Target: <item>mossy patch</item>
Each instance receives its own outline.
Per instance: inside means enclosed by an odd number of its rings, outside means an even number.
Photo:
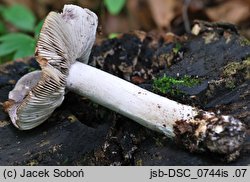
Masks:
[[[250,40],[246,39],[248,38],[242,37],[238,40],[240,41],[240,45],[243,46],[250,46]]]
[[[247,58],[247,59],[241,62],[232,62],[228,64],[225,67],[224,65],[222,76],[225,77],[230,77],[236,74],[237,74],[240,70],[242,74],[243,73],[245,79],[249,79],[250,77],[249,68],[250,70],[250,57]]]
[[[182,93],[178,88],[178,86],[184,86],[191,87],[196,85],[200,83],[200,79],[196,78],[193,78],[190,76],[185,75],[185,76],[177,78],[172,77],[164,75],[164,76],[160,78],[155,79],[153,83],[153,87],[154,91],[160,93],[164,94],[169,93],[172,95],[178,95]]]
[[[172,51],[176,54],[180,51],[182,47],[180,43],[176,43],[175,46]]]
[[[250,66],[250,58],[247,58],[247,59],[241,62],[232,62],[225,66],[224,66],[222,74],[222,77],[225,78],[225,87],[231,89],[235,88],[237,84],[238,80],[237,75],[240,75],[241,78],[245,80],[246,80],[250,78],[250,74],[249,70]]]
[[[244,82],[249,79],[250,79],[250,56],[243,61],[239,62],[235,61],[232,61],[228,64],[221,68],[221,73],[219,79],[214,80],[210,80],[209,83],[208,88],[205,94],[206,96],[211,98],[214,97],[215,97],[215,95],[221,92],[225,92],[225,90],[232,90],[236,88],[236,87]]]

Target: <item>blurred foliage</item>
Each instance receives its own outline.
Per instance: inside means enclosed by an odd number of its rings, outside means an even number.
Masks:
[[[181,48],[181,44],[180,43],[176,43],[174,49],[173,47],[173,51],[176,55],[180,50]]]
[[[28,9],[24,6],[20,5],[14,5],[9,7],[3,8],[1,13],[5,21],[6,21],[12,24],[17,28],[24,31],[33,31],[34,29],[36,19],[33,13]]]
[[[0,63],[4,63],[4,62],[20,58],[28,57],[33,55],[35,50],[36,40],[37,39],[43,23],[43,21],[41,21],[36,25],[37,20],[33,12],[24,6],[22,5],[17,4],[10,6],[6,6],[0,5],[0,17],[1,15],[0,24]]]
[[[116,38],[121,34],[117,33],[111,33],[108,35],[108,39],[111,39]]]
[[[36,39],[38,39],[40,32],[44,22],[44,18],[43,20],[40,20],[35,27],[34,31],[34,35]]]
[[[0,43],[1,41],[0,48],[0,56],[4,56],[9,54],[13,54],[13,59],[21,58],[27,56],[33,55],[34,54],[35,44],[36,42],[34,38],[28,35],[21,33],[9,33],[0,37]]]
[[[99,22],[100,34],[97,35],[97,41],[108,38],[113,38],[117,37],[117,33],[121,33],[128,32],[132,30],[140,30],[148,32],[152,30],[171,32],[178,35],[183,35],[187,30],[184,26],[190,27],[191,20],[198,19],[213,22],[218,21],[223,22],[227,22],[235,24],[240,28],[240,33],[249,39],[250,35],[250,13],[249,9],[250,5],[250,0],[194,0],[190,1],[178,0],[74,0],[76,1],[68,0],[55,1],[43,0],[0,0],[0,37],[10,32],[14,33],[21,32],[35,39],[37,38],[43,22],[38,22],[38,20],[43,18],[51,11],[61,12],[64,4],[75,4],[82,7],[87,8],[95,12],[99,18]],[[1,62],[13,59],[15,54],[16,49],[6,55],[0,55],[0,62]],[[173,51],[177,53],[180,48],[177,44]],[[28,56],[31,52],[24,50],[24,56]],[[0,48],[1,46],[2,42],[0,42]]]
[[[108,10],[110,14],[115,15],[119,14],[122,9],[124,6],[126,2],[126,0],[104,0],[104,3],[107,8],[107,10]]]
[[[6,28],[3,22],[0,22],[0,35],[5,33],[6,32]]]

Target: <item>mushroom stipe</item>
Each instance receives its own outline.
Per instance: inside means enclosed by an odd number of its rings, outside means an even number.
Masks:
[[[29,130],[43,123],[63,101],[66,88],[72,91],[131,119],[150,129],[160,132],[179,143],[192,152],[211,152],[217,154],[223,159],[229,162],[235,160],[239,156],[246,133],[245,125],[237,119],[231,116],[218,115],[212,112],[208,112],[186,105],[184,105],[153,93],[139,87],[119,78],[90,66],[86,65],[93,45],[95,40],[95,34],[98,22],[97,16],[89,10],[73,5],[65,5],[62,13],[51,12],[47,17],[41,31],[37,45],[35,55],[41,67],[42,71],[35,71],[23,76],[17,83],[15,87],[9,94],[9,100],[5,102],[5,109],[8,113],[13,124],[20,130]]]

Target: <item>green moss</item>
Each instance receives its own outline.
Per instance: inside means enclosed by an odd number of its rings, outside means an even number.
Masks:
[[[233,79],[228,79],[227,81],[226,79],[225,87],[230,89],[234,89],[236,87],[235,82],[235,80]]]
[[[250,70],[250,57],[247,58],[247,59],[241,62],[232,62],[227,65],[223,68],[223,76],[225,77],[229,77],[235,75],[238,71],[245,70],[244,73],[244,75],[245,79],[249,79],[250,77],[249,68]]]
[[[172,51],[176,54],[180,51],[181,47],[182,48],[180,43],[176,43],[175,46]]]
[[[240,45],[243,46],[249,46],[250,44],[250,40],[246,39],[248,38],[242,37],[238,40],[240,40]]]
[[[108,39],[113,39],[118,37],[119,35],[119,33],[111,33],[108,35]]]
[[[155,92],[158,92],[164,94],[169,93],[173,95],[178,95],[182,92],[176,87],[179,86],[184,86],[191,87],[196,85],[200,83],[200,80],[196,78],[191,78],[191,77],[186,75],[183,77],[179,78],[175,78],[164,75],[163,77],[159,78],[154,80],[153,84],[153,88]]]
[[[243,79],[250,79],[250,57],[245,60],[241,62],[232,62],[225,66],[224,66],[222,74],[223,78],[224,76],[225,87],[231,89],[235,88],[237,84],[236,74],[240,74]]]

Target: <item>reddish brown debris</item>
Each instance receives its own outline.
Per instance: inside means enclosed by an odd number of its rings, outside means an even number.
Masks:
[[[202,112],[192,121],[188,121],[184,120],[176,121],[174,128],[175,138],[178,143],[180,143],[191,152],[202,152],[206,151],[208,152],[215,153],[221,157],[224,161],[230,162],[234,160],[239,156],[241,148],[245,138],[246,133],[246,129],[245,125],[238,120],[230,116],[225,116],[215,115],[209,118],[206,113]]]

